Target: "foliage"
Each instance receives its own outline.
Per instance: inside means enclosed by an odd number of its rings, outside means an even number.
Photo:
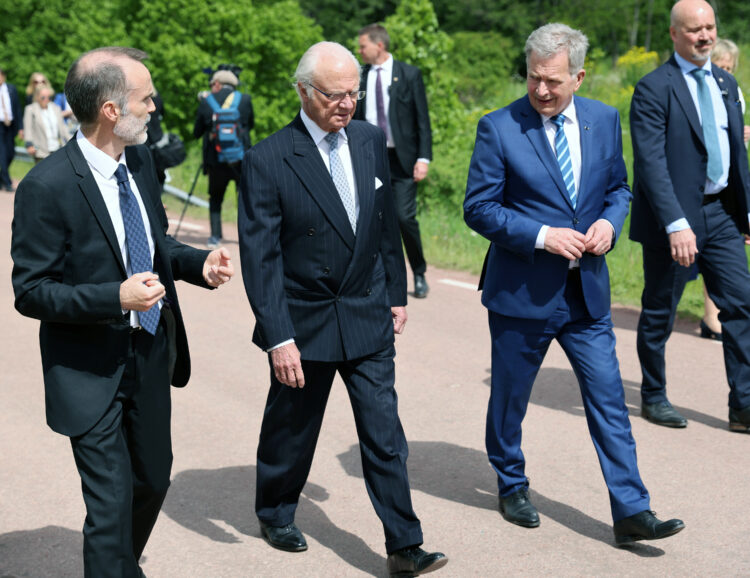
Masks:
[[[634,87],[641,78],[659,66],[660,61],[657,53],[652,51],[646,51],[645,47],[633,46],[617,60],[617,67],[621,70],[622,78],[626,85]]]
[[[471,105],[480,102],[495,92],[499,83],[504,83],[513,73],[513,62],[507,58],[513,49],[510,39],[496,32],[483,32],[461,31],[452,35],[453,43],[453,51],[450,58],[451,64],[457,75],[457,92],[460,99],[465,105]]]
[[[346,45],[348,40],[356,35],[360,29],[369,24],[382,21],[393,12],[399,0],[348,0],[344,3],[339,0],[299,0],[303,12],[322,26],[324,35],[327,40],[335,41]]]

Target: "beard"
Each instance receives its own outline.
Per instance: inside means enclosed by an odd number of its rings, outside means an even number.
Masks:
[[[130,113],[126,110],[123,110],[123,114],[115,125],[113,130],[114,134],[120,138],[126,145],[131,145],[144,144],[147,139],[147,128],[146,126],[150,119],[150,114],[144,118],[140,118]]]

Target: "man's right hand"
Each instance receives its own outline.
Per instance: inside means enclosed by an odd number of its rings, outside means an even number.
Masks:
[[[586,247],[584,234],[573,229],[567,228],[560,228],[548,227],[544,241],[544,249],[549,252],[555,254],[560,255],[571,261],[581,258],[584,252]]]
[[[698,253],[695,235],[691,228],[681,230],[668,234],[670,245],[672,258],[684,267],[689,267],[694,263],[696,254]]]
[[[290,387],[304,387],[305,383],[304,375],[301,365],[301,357],[298,349],[295,343],[290,343],[271,350],[270,354],[275,376],[281,383]]]
[[[165,296],[165,288],[159,281],[159,276],[152,272],[141,272],[133,275],[121,284],[120,289],[120,302],[123,310],[132,310],[141,312],[149,310],[153,306],[161,299]]]

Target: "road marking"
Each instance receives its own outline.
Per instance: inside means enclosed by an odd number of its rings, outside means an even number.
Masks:
[[[451,279],[440,279],[439,282],[442,283],[475,291],[477,290],[477,283],[471,283],[463,282]]]
[[[202,226],[189,223],[183,222],[180,229],[185,229],[195,231],[203,231],[205,228]],[[178,225],[179,221],[175,219],[169,219],[168,222],[173,225]]]

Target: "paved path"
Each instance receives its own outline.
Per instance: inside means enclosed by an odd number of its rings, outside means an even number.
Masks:
[[[533,531],[508,524],[498,515],[495,479],[485,457],[483,441],[490,359],[486,314],[473,287],[475,276],[430,268],[427,276],[432,289],[427,300],[410,300],[406,333],[397,339],[397,381],[401,416],[410,444],[409,470],[415,508],[423,523],[427,548],[443,550],[451,563],[435,576],[750,576],[750,437],[727,432],[727,389],[720,344],[700,339],[691,324],[680,325],[668,345],[668,368],[671,400],[691,420],[688,429],[677,431],[651,425],[639,417],[639,373],[635,350],[636,310],[614,309],[619,354],[643,478],[652,495],[652,506],[662,518],[683,517],[686,531],[665,541],[642,544],[630,551],[614,548],[608,497],[586,427],[575,378],[559,346],[553,346],[539,375],[525,423],[524,441],[533,498],[541,513],[542,525]],[[270,372],[264,354],[251,344],[252,316],[240,278],[213,294],[181,283],[179,289],[193,355],[193,376],[188,388],[173,391],[174,466],[172,487],[145,553],[143,568],[150,578],[287,576],[385,576],[383,532],[365,493],[351,410],[342,383],[334,385],[313,468],[296,517],[311,546],[306,553],[290,554],[273,550],[261,540],[253,511],[256,445]],[[9,253],[12,195],[1,194],[0,205],[0,303],[2,367],[0,377],[0,577],[64,577],[81,575],[81,535],[84,510],[68,440],[46,428],[36,322],[13,311]],[[182,239],[200,244],[208,235],[203,223],[193,223]],[[236,239],[236,231],[226,226],[230,239]],[[236,240],[228,247],[237,256]]]

